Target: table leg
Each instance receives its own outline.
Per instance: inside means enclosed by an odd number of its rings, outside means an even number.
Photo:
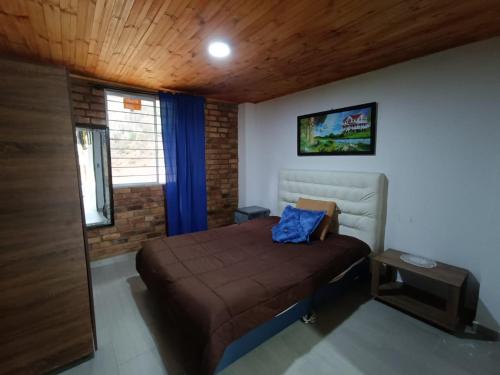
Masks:
[[[377,297],[378,296],[378,292],[380,280],[380,271],[381,265],[379,262],[372,260],[372,278],[371,289],[371,293],[373,297]]]
[[[459,310],[460,296],[460,292],[461,292],[460,288],[452,286],[448,286],[448,296],[446,304],[446,315],[448,323],[451,329],[456,329],[458,321]]]

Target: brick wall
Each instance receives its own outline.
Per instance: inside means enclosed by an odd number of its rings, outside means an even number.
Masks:
[[[142,187],[118,188],[113,189],[114,209],[114,215],[115,225],[110,227],[104,227],[87,230],[89,250],[92,260],[99,259],[131,251],[136,251],[140,249],[142,241],[152,238],[160,236],[165,234],[165,214],[163,186],[140,186]]]
[[[73,107],[73,115],[75,123],[107,126],[106,120],[105,103],[104,90],[101,88],[95,88],[90,82],[86,81],[73,79],[71,82],[71,92]]]
[[[94,260],[116,255],[123,253],[140,249],[142,241],[165,234],[165,216],[163,186],[142,186],[127,188],[114,188],[113,192],[115,225],[111,227],[88,229],[87,234],[90,257]],[[96,87],[92,82],[83,80],[73,79],[71,83],[71,90],[74,122],[78,124],[107,125],[106,120],[104,89]]]
[[[206,159],[208,224],[210,228],[231,224],[233,220],[233,214],[238,202],[237,117],[238,105],[214,101],[208,98],[205,110],[206,120]],[[115,225],[111,227],[96,228],[87,230],[90,258],[94,260],[140,249],[142,241],[165,234],[164,196],[162,186],[123,188],[113,188],[115,215]],[[106,126],[106,120],[104,90],[88,80],[72,79],[71,90],[73,106],[73,114],[75,123]]]
[[[208,224],[209,228],[219,227],[233,223],[234,212],[238,204],[238,145],[237,120],[238,106],[234,104],[219,102],[207,99],[205,110],[206,130],[206,160],[207,194]]]

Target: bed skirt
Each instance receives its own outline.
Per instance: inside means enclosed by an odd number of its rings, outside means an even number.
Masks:
[[[336,298],[343,294],[356,280],[369,278],[369,258],[365,258],[360,262],[349,268],[340,279],[336,279],[316,291],[312,296],[301,301],[293,305],[277,315],[272,319],[264,323],[233,342],[225,350],[223,356],[219,362],[217,367],[214,373],[220,372],[238,359],[246,354],[293,323],[312,311],[319,306],[334,302]]]

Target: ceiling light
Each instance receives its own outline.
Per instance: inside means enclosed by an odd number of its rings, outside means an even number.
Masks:
[[[209,44],[208,51],[213,57],[220,58],[224,58],[228,56],[231,52],[231,50],[228,44],[223,42],[213,42]]]

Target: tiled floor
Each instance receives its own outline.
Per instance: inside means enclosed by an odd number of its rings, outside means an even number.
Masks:
[[[297,322],[224,370],[220,375],[281,374],[336,374],[343,375],[358,374],[383,375],[464,374],[500,374],[500,343],[469,339],[457,338],[369,298],[365,288],[357,288],[332,305],[318,312],[318,321],[313,326]],[[92,269],[97,329],[99,348],[94,358],[62,373],[66,375],[139,375],[184,374],[173,337],[164,323],[154,301],[134,269],[134,253],[93,264]]]

